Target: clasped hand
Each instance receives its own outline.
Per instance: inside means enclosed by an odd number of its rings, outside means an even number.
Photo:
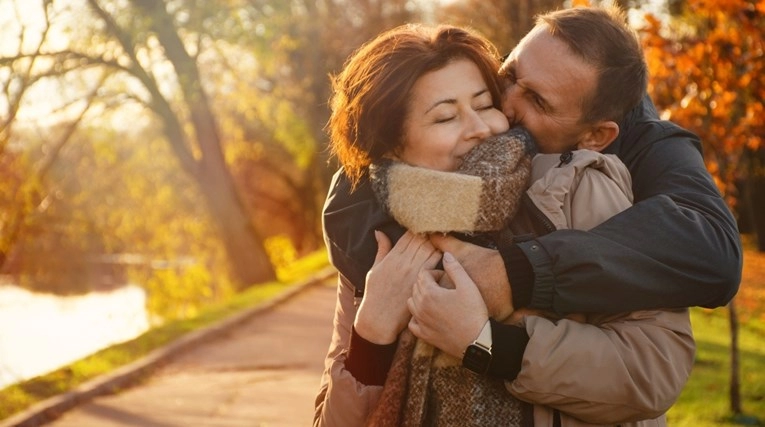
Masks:
[[[494,276],[506,277],[501,259],[495,250],[492,254],[499,258],[499,267],[486,268],[492,264],[490,250],[465,243],[453,238],[434,236],[430,238],[406,232],[393,247],[389,239],[382,232],[375,232],[378,248],[373,268],[367,273],[365,294],[357,313],[354,325],[356,332],[369,341],[378,344],[389,344],[395,342],[401,331],[408,326],[414,335],[456,357],[460,357],[466,346],[476,338],[490,314],[496,319],[501,319],[512,311],[509,285],[486,275],[494,269]],[[443,262],[445,271],[434,270],[441,256],[439,248],[446,249]],[[471,276],[484,280],[483,286],[479,288]],[[451,249],[456,251],[457,258],[452,254]],[[488,307],[484,301],[493,302]]]
[[[407,301],[412,294],[412,287],[417,280],[419,271],[434,269],[442,255],[426,237],[407,232],[397,241],[396,245],[391,248],[391,242],[383,232],[375,231],[378,247],[374,264],[367,275],[365,293],[356,315],[354,326],[357,333],[368,341],[377,344],[389,344],[395,342],[399,334],[407,325],[411,316],[407,307]]]
[[[420,272],[412,293],[412,297],[408,299],[407,304],[412,317],[409,323],[409,329],[414,335],[447,353],[460,359],[465,349],[478,335],[490,315],[478,288],[462,266],[451,253],[445,252],[443,258],[444,271],[424,270]],[[453,288],[442,287],[438,282],[447,276]]]

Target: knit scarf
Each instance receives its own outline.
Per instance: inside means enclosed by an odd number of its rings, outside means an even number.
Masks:
[[[397,222],[414,233],[444,232],[473,233],[504,229],[517,210],[522,194],[528,187],[533,146],[530,135],[523,128],[513,128],[507,132],[490,138],[475,147],[464,156],[457,172],[438,171],[409,165],[402,162],[386,159],[371,165],[369,169],[372,187],[378,200]]]
[[[370,167],[373,188],[381,202],[398,222],[414,232],[441,232],[458,231],[466,233],[497,230],[505,227],[519,206],[521,196],[527,187],[531,162],[531,139],[526,131],[515,129],[491,138],[475,147],[464,159],[457,173],[432,171],[389,161]],[[407,329],[399,337],[398,346],[379,403],[366,422],[370,426],[521,426],[532,424],[529,406],[515,399],[506,389],[501,379],[476,374],[463,368],[461,361],[414,337]]]

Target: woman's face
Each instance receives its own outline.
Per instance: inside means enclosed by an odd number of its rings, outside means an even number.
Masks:
[[[509,122],[501,111],[493,107],[491,95],[478,67],[471,60],[459,59],[451,62],[441,69],[424,74],[414,84],[407,117],[404,123],[404,135],[403,148],[398,155],[399,159],[411,165],[444,171],[452,171],[458,168],[464,155],[473,147],[489,136],[504,132],[509,129]]]

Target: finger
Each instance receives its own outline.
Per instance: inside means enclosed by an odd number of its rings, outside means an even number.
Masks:
[[[438,249],[442,252],[450,252],[454,253],[457,248],[457,246],[460,241],[452,236],[445,234],[434,233],[430,237],[430,242]]]
[[[418,234],[413,236],[410,242],[408,249],[412,250],[413,256],[416,259],[420,259],[424,260],[437,250],[430,241],[426,235]]]
[[[429,275],[430,274],[434,281],[438,283],[442,278],[445,274],[443,270],[430,269],[426,269],[422,271],[426,271]]]
[[[415,236],[414,234],[407,230],[398,240],[392,249],[394,251],[401,253],[405,252],[407,248],[410,244],[412,240]]]
[[[428,258],[424,263],[425,268],[432,269],[436,267],[441,260],[443,255],[441,251],[436,249],[435,251],[430,254]]]
[[[406,303],[409,311],[412,317],[411,318],[410,322],[414,320],[415,314],[417,310],[416,308],[416,304],[414,299],[414,295],[413,297],[408,298]]]
[[[419,338],[421,329],[415,317],[412,317],[409,322],[408,324],[408,328],[410,331],[414,336]]]
[[[413,286],[412,293],[413,298],[422,298],[423,289],[425,285],[425,281],[429,278],[424,276],[428,275],[427,274],[426,270],[420,270],[417,275],[417,278]]]
[[[438,281],[439,286],[445,289],[455,289],[456,287],[449,275],[443,273]]]
[[[375,230],[374,235],[377,242],[377,252],[375,258],[374,265],[378,264],[390,251],[392,247],[392,243],[385,233]]]
[[[444,270],[456,287],[471,283],[475,286],[472,280],[463,267],[450,252],[444,252],[443,261]]]
[[[425,296],[428,291],[428,287],[432,284],[435,284],[435,280],[429,272],[428,270],[421,270],[418,272],[417,279],[412,290],[412,298],[414,303],[418,303],[424,300]]]

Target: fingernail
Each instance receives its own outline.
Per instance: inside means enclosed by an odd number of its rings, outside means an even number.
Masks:
[[[454,262],[455,260],[454,256],[449,252],[444,252],[443,259],[444,262]]]

